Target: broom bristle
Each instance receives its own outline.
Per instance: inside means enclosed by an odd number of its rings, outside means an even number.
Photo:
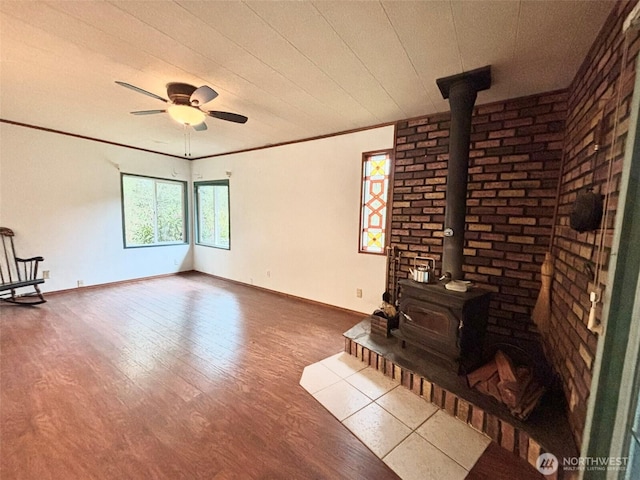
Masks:
[[[554,264],[552,255],[547,251],[541,270],[542,277],[541,284],[541,288],[535,305],[532,314],[532,319],[540,331],[544,331],[551,316],[551,299],[550,297],[551,283],[554,270]]]

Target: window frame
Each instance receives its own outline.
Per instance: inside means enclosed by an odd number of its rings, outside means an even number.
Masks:
[[[219,179],[217,180],[207,180],[194,182],[193,186],[194,206],[194,244],[200,246],[230,251],[231,249],[231,216],[230,183],[229,179]],[[200,240],[200,204],[198,196],[198,188],[202,186],[227,186],[227,192],[228,219],[229,241],[227,247],[206,243],[202,243]]]
[[[190,243],[189,234],[188,196],[188,181],[170,179],[145,175],[127,173],[121,172],[120,176],[121,196],[122,230],[123,248],[128,249],[174,246],[179,245],[187,245]],[[182,188],[182,199],[183,207],[182,211],[183,225],[183,241],[165,242],[155,242],[151,244],[139,245],[127,245],[126,230],[125,198],[124,185],[124,181],[125,177],[133,177],[149,179],[154,181],[154,195],[158,195],[155,187],[158,182],[174,184],[179,184]],[[157,201],[154,196],[154,232],[157,239],[157,206]]]
[[[360,181],[359,213],[358,236],[358,253],[372,255],[386,255],[386,248],[390,243],[390,224],[393,181],[394,165],[394,153],[393,149],[383,149],[362,153]],[[388,159],[389,167],[388,181],[386,195],[386,210],[383,229],[384,235],[384,240],[380,252],[367,251],[363,249],[362,240],[364,227],[363,222],[363,217],[365,208],[364,197],[366,162],[377,155],[386,155]]]

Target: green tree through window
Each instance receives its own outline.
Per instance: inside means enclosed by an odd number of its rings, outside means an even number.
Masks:
[[[122,190],[124,234],[125,247],[132,247],[186,243],[186,182],[160,179],[126,174],[122,174]]]
[[[196,214],[196,244],[203,245],[226,249],[230,249],[230,224],[229,201],[229,180],[217,180],[219,181],[196,182],[194,186],[195,190]]]

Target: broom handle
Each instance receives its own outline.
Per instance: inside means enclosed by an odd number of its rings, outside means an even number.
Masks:
[[[554,210],[552,222],[552,226],[548,250],[551,255],[553,252],[554,241],[556,233],[556,226],[558,217],[562,180],[564,172],[566,160],[566,150],[563,148],[561,159],[560,168],[556,191],[556,201],[554,206]]]

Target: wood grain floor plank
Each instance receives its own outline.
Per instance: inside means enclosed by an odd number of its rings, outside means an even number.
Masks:
[[[360,316],[192,273],[190,274],[49,295],[49,302],[37,308],[0,307],[0,477],[15,479],[284,479],[397,479],[396,475],[297,384],[304,367],[343,349],[342,333],[360,320]]]
[[[533,466],[494,443],[491,443],[469,473],[466,480],[512,480],[516,478],[519,480],[544,480],[545,476],[538,472]]]

